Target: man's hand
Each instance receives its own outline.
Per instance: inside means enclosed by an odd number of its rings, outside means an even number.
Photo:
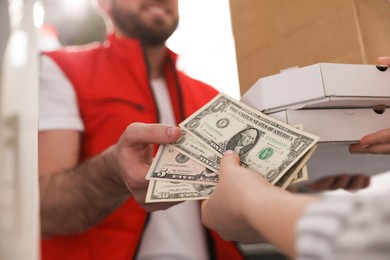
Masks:
[[[153,144],[163,144],[175,142],[181,136],[181,131],[179,127],[156,124],[151,124],[135,123],[128,126],[116,145],[112,146],[111,162],[113,162],[113,167],[120,175],[119,182],[124,182],[131,194],[138,204],[148,211],[152,211],[166,209],[178,203],[145,203],[145,199],[149,181],[144,179],[153,160],[152,150],[153,152]]]
[[[358,144],[354,144],[350,145],[349,150],[352,153],[360,153],[383,154],[390,154],[390,128],[388,128],[379,131],[375,133],[370,134],[363,137]]]
[[[178,203],[155,203],[145,204],[145,197],[149,183],[145,178],[153,158],[153,144],[162,144],[174,142],[179,138],[181,131],[178,127],[164,125],[135,123],[128,126],[117,143],[98,155],[85,161],[78,165],[78,157],[80,149],[81,134],[75,131],[48,131],[39,133],[39,152],[41,229],[42,236],[63,235],[79,233],[98,223],[120,206],[131,196],[144,208],[148,211],[164,209]],[[68,149],[58,149],[58,147],[65,147]]]
[[[307,188],[312,192],[318,192],[322,191],[342,189],[349,190],[357,190],[365,188],[369,186],[370,182],[370,176],[360,175],[344,174],[340,174],[342,175],[326,177],[307,185]]]

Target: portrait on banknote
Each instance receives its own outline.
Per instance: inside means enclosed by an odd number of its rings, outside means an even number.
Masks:
[[[261,134],[259,130],[254,128],[248,128],[241,131],[236,134],[227,142],[225,150],[231,150],[237,153],[240,157],[246,154],[255,146],[259,139]]]

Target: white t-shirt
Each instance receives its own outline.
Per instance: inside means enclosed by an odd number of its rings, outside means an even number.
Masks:
[[[199,260],[208,259],[207,243],[206,242],[204,229],[201,223],[199,202],[195,201],[187,201],[170,208],[164,211],[159,211],[151,213],[149,221],[144,231],[137,257],[140,260]],[[46,56],[43,56],[41,60],[40,90],[39,99],[39,131],[43,131],[59,129],[64,129],[80,131],[84,131],[84,126],[80,116],[75,92],[73,87],[56,63]],[[151,81],[151,83],[160,113],[160,123],[176,125],[174,115],[166,85],[163,79]]]

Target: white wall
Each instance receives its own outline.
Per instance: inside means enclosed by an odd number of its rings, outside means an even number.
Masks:
[[[203,81],[211,85],[217,89],[237,99],[239,98],[239,86],[236,62],[235,50],[231,27],[229,1],[225,0],[184,0],[179,1],[180,23],[178,29],[167,42],[168,46],[180,56],[178,66],[189,75],[195,78]]]

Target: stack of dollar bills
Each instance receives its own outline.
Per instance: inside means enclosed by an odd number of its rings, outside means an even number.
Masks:
[[[234,151],[239,155],[242,167],[250,168],[260,174],[271,183],[284,189],[289,185],[307,179],[306,163],[316,147],[319,137],[303,131],[297,126],[291,126],[266,115],[224,94],[222,92],[179,125],[182,130],[182,135],[176,143],[160,145],[146,178],[150,180],[146,198],[146,202],[162,202],[206,199],[213,191],[218,182],[218,173],[220,162],[224,152],[228,150]]]

